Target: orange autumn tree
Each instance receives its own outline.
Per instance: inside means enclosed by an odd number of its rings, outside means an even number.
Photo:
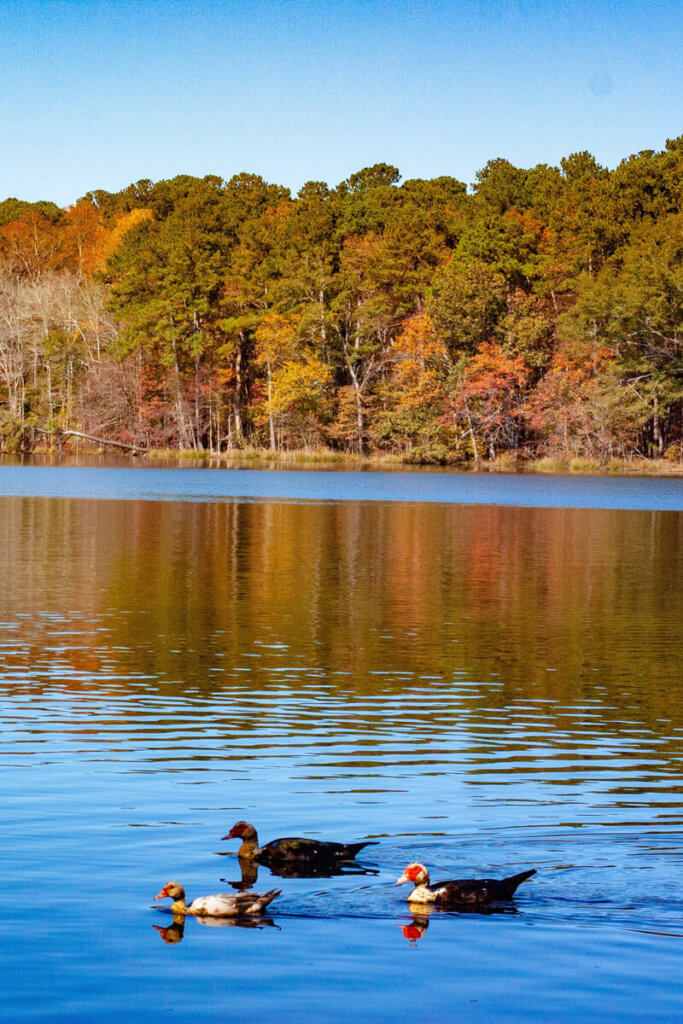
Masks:
[[[403,405],[433,407],[444,401],[444,377],[449,362],[446,348],[436,334],[432,320],[426,312],[419,312],[408,318],[392,346],[395,358],[394,385],[400,401]]]
[[[392,344],[393,374],[384,389],[383,400],[392,411],[385,417],[383,431],[385,439],[402,438],[410,445],[416,442],[423,445],[446,439],[439,436],[444,433],[443,415],[448,392],[447,383],[452,367],[448,351],[436,331],[431,317],[423,310],[407,318]]]
[[[15,278],[25,280],[37,280],[43,274],[54,268],[57,262],[60,245],[59,229],[55,224],[38,212],[30,210],[23,213],[20,217],[4,226],[0,231],[0,262],[3,268]]]
[[[496,342],[489,341],[480,344],[474,356],[461,366],[458,382],[450,398],[451,414],[463,423],[465,432],[470,436],[475,462],[480,458],[479,443],[486,447],[490,458],[495,458],[497,448],[517,448],[523,424],[523,393],[530,372],[523,357],[510,355]]]
[[[103,264],[105,247],[110,233],[109,228],[102,213],[87,200],[81,200],[67,210],[60,222],[59,227],[61,265],[74,271],[80,276],[90,275]]]
[[[614,351],[604,347],[592,350],[575,345],[562,347],[554,353],[548,370],[528,396],[524,409],[527,424],[537,437],[539,451],[549,455],[585,456],[603,461],[616,455],[625,456],[638,452],[636,427],[647,413],[646,405],[636,388],[627,389],[622,386],[615,372]]]

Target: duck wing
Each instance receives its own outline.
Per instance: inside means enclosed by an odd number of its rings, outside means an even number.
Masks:
[[[321,855],[320,850],[322,844],[314,840],[297,837],[286,837],[269,842],[260,848],[257,859],[263,864],[273,864],[291,862],[310,862],[319,860]]]
[[[517,888],[521,883],[535,874],[536,870],[532,869],[503,879],[470,879],[448,880],[433,884],[431,888],[436,897],[436,903],[456,905],[486,904],[512,898]]]
[[[298,837],[287,837],[272,841],[261,848],[257,859],[264,864],[291,863],[298,863],[319,864],[353,860],[359,851],[368,845],[374,845],[368,842],[345,844]]]
[[[260,914],[276,896],[280,894],[280,890],[272,890],[262,895],[253,892],[229,893],[221,893],[195,899],[188,908],[188,912],[199,917],[228,917],[255,914]]]

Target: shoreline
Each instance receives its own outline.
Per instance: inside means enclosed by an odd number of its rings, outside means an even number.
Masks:
[[[229,452],[212,453],[207,450],[149,449],[137,453],[105,452],[99,447],[78,444],[65,453],[52,450],[36,451],[30,454],[0,453],[0,464],[36,464],[65,465],[87,459],[147,467],[160,463],[176,468],[200,467],[213,469],[250,468],[258,469],[335,468],[351,471],[414,470],[475,474],[500,473],[522,475],[536,475],[675,478],[683,477],[683,463],[662,459],[612,459],[605,463],[584,457],[543,457],[535,459],[522,459],[503,454],[494,460],[484,460],[477,465],[471,460],[428,460],[407,453],[359,455],[328,450],[294,450],[273,452],[262,448],[235,449]]]

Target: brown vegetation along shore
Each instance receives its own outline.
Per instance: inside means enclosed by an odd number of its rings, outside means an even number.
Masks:
[[[228,467],[232,464],[272,465],[342,466],[348,468],[432,467],[437,466],[468,472],[476,471],[473,462],[455,458],[436,461],[406,453],[398,454],[377,453],[364,456],[330,450],[305,451],[301,450],[274,452],[260,448],[218,454],[205,451],[191,451],[180,452],[176,449],[154,450],[144,453],[145,460],[160,460],[181,465],[191,462]],[[505,455],[480,462],[477,469],[483,472],[503,472],[566,475],[626,475],[683,476],[683,461],[639,458],[623,459],[614,458],[604,463],[591,458],[514,458]]]
[[[328,449],[296,449],[273,452],[264,448],[247,448],[220,453],[203,450],[170,448],[109,450],[99,445],[79,442],[75,446],[37,449],[27,459],[34,463],[66,464],[95,457],[107,462],[110,456],[115,457],[117,466],[126,461],[139,466],[161,464],[165,467],[246,468],[325,468],[385,470],[410,468],[421,469],[439,468],[453,472],[510,473],[561,475],[620,475],[666,477],[683,476],[683,460],[640,458],[611,459],[603,462],[585,457],[551,457],[535,458],[515,456],[511,453],[504,453],[491,460],[481,460],[476,464],[471,460],[454,457],[439,459],[427,458],[415,453],[387,453],[377,452],[365,455]]]
[[[220,453],[220,459],[301,460],[300,450],[325,451],[324,459],[371,457],[417,464],[522,464],[539,469],[623,465],[680,461],[683,436],[683,137],[668,141],[664,150],[636,153],[610,172],[586,152],[570,154],[556,167],[517,168],[503,159],[490,160],[471,189],[452,177],[401,182],[397,168],[382,163],[362,170],[333,188],[312,180],[295,195],[252,174],[139,182],[115,194],[95,190],[66,211],[50,203],[0,202],[0,451],[29,452],[44,445],[71,443],[80,433],[130,451],[156,449]]]

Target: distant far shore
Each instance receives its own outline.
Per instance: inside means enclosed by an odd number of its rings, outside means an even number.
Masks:
[[[53,450],[38,450],[29,455],[0,453],[0,462],[18,462],[56,465],[91,460],[133,464],[143,467],[161,463],[179,468],[201,467],[206,468],[341,468],[349,470],[438,469],[456,472],[506,473],[570,475],[676,477],[683,476],[683,461],[643,458],[614,458],[604,462],[586,457],[557,457],[525,458],[504,452],[496,458],[476,462],[447,456],[440,458],[426,456],[419,452],[354,454],[329,449],[272,451],[264,448],[249,447],[217,453],[206,450],[146,449],[129,452],[103,453],[99,446],[79,444],[61,452]]]

